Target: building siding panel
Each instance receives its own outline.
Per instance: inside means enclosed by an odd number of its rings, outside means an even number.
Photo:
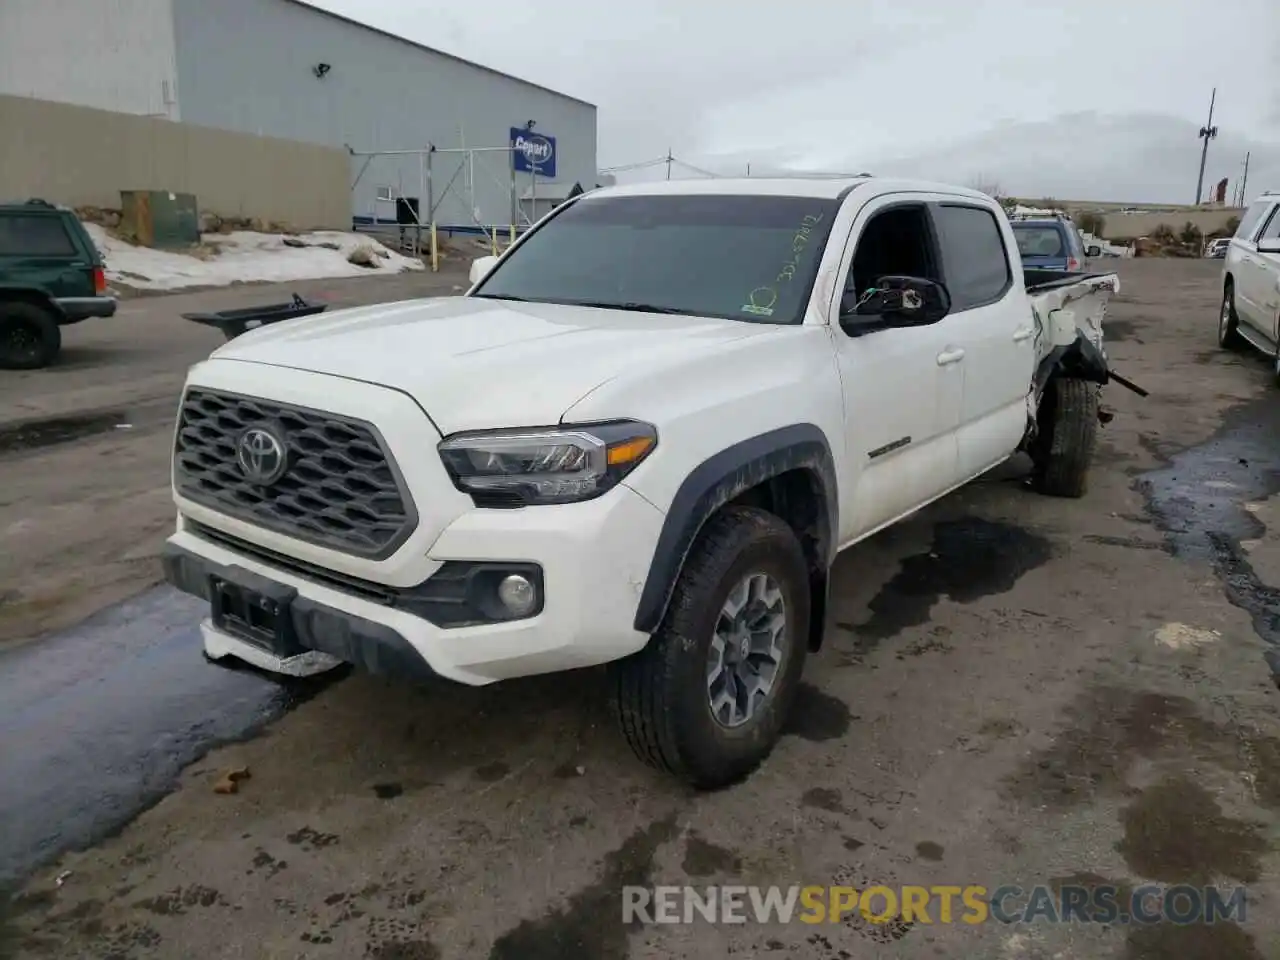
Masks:
[[[0,93],[146,116],[179,120],[172,0],[0,0]]]
[[[367,151],[379,150],[505,146],[510,128],[535,119],[537,132],[557,137],[557,179],[546,183],[594,185],[596,158],[596,114],[593,106],[364,28],[287,0],[173,0],[178,72],[184,119],[197,124]],[[432,159],[439,223],[471,224],[477,218],[488,224],[509,224],[513,205],[509,154],[476,154],[473,164],[464,164],[462,155],[444,153]],[[418,157],[379,158],[368,163],[353,194],[353,213],[393,216],[392,204],[376,202],[378,187],[390,187],[406,196],[418,195],[421,172]],[[322,62],[331,65],[328,74],[318,79],[313,69]],[[517,195],[527,190],[528,175],[521,175]],[[364,162],[353,159],[353,180]],[[470,179],[475,191],[462,189]]]

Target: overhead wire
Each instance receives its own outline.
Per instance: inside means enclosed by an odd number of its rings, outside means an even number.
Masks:
[[[691,163],[673,155],[668,155],[641,161],[602,168],[598,171],[603,174],[626,173],[670,164],[707,178],[723,178],[732,174],[718,173]],[[810,179],[852,179],[871,175],[864,172],[856,173],[841,171],[797,171],[788,171],[788,176]]]
[[[674,157],[670,157],[672,162],[684,168],[707,177],[714,178],[718,178],[723,176]]]
[[[611,173],[628,172],[634,170],[641,169],[666,163],[668,158],[664,156],[654,159],[609,167],[600,169],[599,173]]]

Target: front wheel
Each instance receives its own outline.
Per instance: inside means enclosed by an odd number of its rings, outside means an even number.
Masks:
[[[713,789],[739,781],[759,766],[775,746],[798,688],[807,649],[810,612],[808,565],[795,532],[777,516],[757,508],[730,507],[709,520],[694,545],[677,582],[661,625],[644,650],[611,666],[611,701],[624,735],[639,758],[702,789]]]
[[[1218,327],[1218,343],[1221,348],[1234,351],[1240,348],[1243,342],[1238,327],[1238,318],[1234,306],[1234,295],[1233,286],[1229,281],[1225,286],[1220,311]]]
[[[1060,497],[1077,498],[1084,496],[1096,440],[1099,421],[1099,386],[1093,382],[1057,376],[1047,385],[1038,414],[1038,433],[1029,450],[1033,464],[1032,486],[1043,494]]]
[[[29,370],[45,367],[52,363],[61,350],[61,332],[56,317],[49,311],[36,304],[23,301],[0,303],[0,369]]]

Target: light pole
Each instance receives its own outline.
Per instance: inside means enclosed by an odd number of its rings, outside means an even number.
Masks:
[[[1203,142],[1195,199],[1197,207],[1201,201],[1204,172],[1207,159],[1207,153],[1209,141],[1217,136],[1217,129],[1212,123],[1214,105],[1216,98],[1216,86],[1211,95],[1208,120],[1205,126],[1200,127],[1199,136]]]

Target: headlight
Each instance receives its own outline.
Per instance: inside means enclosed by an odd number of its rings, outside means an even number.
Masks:
[[[653,426],[633,420],[541,430],[510,430],[452,435],[439,444],[439,452],[456,486],[486,506],[510,506],[576,502],[597,497],[619,483],[633,469],[657,446],[657,433]]]

